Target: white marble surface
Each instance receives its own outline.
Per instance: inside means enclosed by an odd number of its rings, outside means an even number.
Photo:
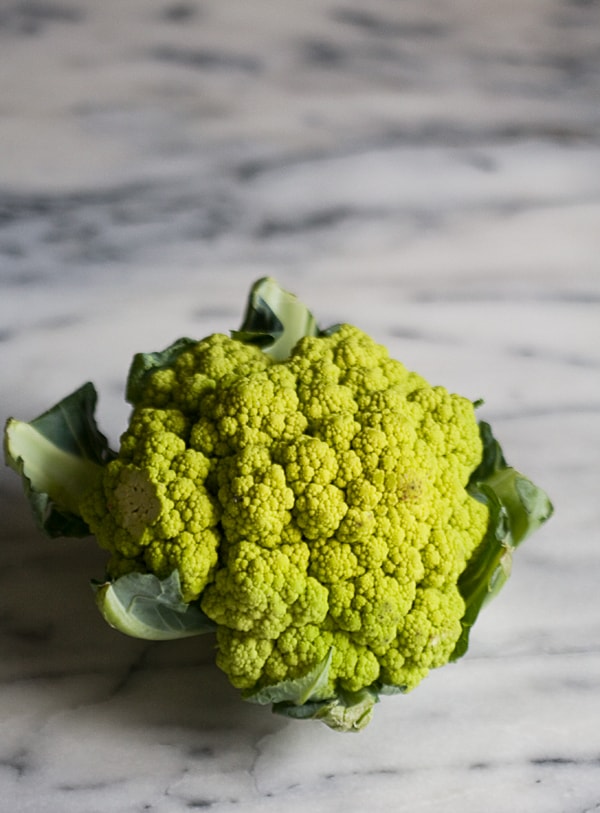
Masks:
[[[176,813],[193,809],[327,813],[363,811],[497,813],[589,813],[600,810],[600,647],[598,466],[600,397],[600,6],[593,0],[523,0],[519,3],[320,0],[305,2],[154,0],[2,0],[0,15],[0,417],[30,418],[91,377],[100,391],[100,423],[114,443],[128,415],[121,393],[130,355],[160,348],[181,334],[201,335],[237,327],[249,283],[271,273],[311,304],[323,324],[352,320],[384,342],[410,366],[470,397],[486,397],[482,416],[493,423],[512,463],[549,490],[557,510],[552,522],[521,550],[505,593],[481,617],[467,658],[432,675],[411,695],[382,702],[369,728],[359,735],[337,735],[319,724],[289,722],[240,701],[211,662],[211,643],[202,639],[155,645],[127,639],[107,629],[94,609],[88,578],[102,573],[102,557],[89,542],[44,540],[33,526],[16,478],[5,468],[0,475],[0,810],[21,813]]]

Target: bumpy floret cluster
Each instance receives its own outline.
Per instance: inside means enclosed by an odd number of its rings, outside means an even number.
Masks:
[[[456,581],[487,529],[488,509],[468,495],[465,486],[481,458],[482,446],[472,403],[411,373],[358,328],[344,325],[330,335],[301,339],[287,360],[276,363],[257,348],[218,334],[186,348],[169,366],[148,373],[117,459],[106,468],[103,489],[86,501],[85,518],[103,546],[112,553],[108,571],[114,576],[132,570],[147,570],[163,577],[177,567],[186,601],[198,600],[203,611],[217,624],[218,663],[236,687],[249,691],[304,675],[332,652],[327,692],[354,692],[374,684],[411,689],[432,669],[447,662],[460,635],[464,605]]]

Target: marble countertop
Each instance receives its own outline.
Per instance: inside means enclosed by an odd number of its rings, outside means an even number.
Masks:
[[[193,809],[328,813],[372,810],[478,813],[591,813],[600,809],[600,652],[598,452],[600,447],[600,66],[598,2],[579,0],[523,0],[519,3],[350,0],[278,4],[237,0],[103,0],[6,1],[0,9],[0,417],[31,418],[92,377],[100,393],[99,421],[114,445],[128,416],[122,385],[132,353],[163,348],[179,335],[202,335],[238,327],[248,286],[257,276],[272,275],[311,305],[322,324],[354,321],[437,384],[486,401],[481,416],[492,422],[511,462],[550,492],[556,511],[553,520],[518,553],[510,583],[480,618],[466,658],[431,675],[412,695],[385,699],[368,728],[358,735],[338,735],[317,723],[290,722],[243,702],[212,663],[212,643],[202,639],[156,644],[127,639],[106,627],[94,608],[88,578],[102,575],[103,557],[89,541],[44,540],[33,525],[16,477],[4,467],[0,475],[0,810],[15,813],[176,813]]]

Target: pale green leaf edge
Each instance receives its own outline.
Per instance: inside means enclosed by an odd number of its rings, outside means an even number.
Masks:
[[[108,625],[129,636],[149,640],[171,640],[186,637],[190,637],[215,631],[216,625],[194,604],[186,604],[182,596],[178,571],[174,570],[167,578],[161,580],[153,574],[135,572],[123,575],[115,580],[102,583],[93,583],[98,608]]]

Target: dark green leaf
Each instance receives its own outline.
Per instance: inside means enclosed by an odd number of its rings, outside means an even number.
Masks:
[[[452,661],[460,658],[468,649],[470,631],[485,603],[497,594],[510,575],[513,554],[516,547],[552,515],[553,507],[546,493],[521,474],[507,464],[499,444],[493,436],[490,426],[482,422],[479,426],[484,447],[482,462],[471,476],[467,489],[474,498],[486,504],[489,510],[488,529],[482,542],[476,550],[459,580],[458,585],[466,607],[462,622],[463,629],[452,656]]]
[[[99,481],[104,465],[114,457],[105,437],[99,430],[94,417],[97,398],[95,389],[91,383],[87,383],[46,412],[28,423],[11,418],[7,422],[4,435],[5,460],[22,478],[24,489],[40,527],[50,536],[86,536],[90,532],[79,511],[79,502],[84,493]]]
[[[328,655],[313,669],[302,677],[292,680],[287,680],[271,686],[267,686],[256,692],[245,694],[243,699],[260,704],[280,703],[284,702],[293,704],[298,706],[306,703],[310,700],[318,699],[328,682],[328,676],[334,649],[330,649]]]
[[[386,684],[380,684],[378,687],[378,694],[383,695],[390,695],[405,694],[407,690],[406,686],[398,686]]]
[[[275,280],[267,277],[256,282],[251,289],[243,321],[239,330],[231,332],[232,337],[243,342],[256,345],[278,362],[288,358],[295,344],[304,336],[315,336],[319,334],[318,326],[312,314],[297,297],[281,288]]]
[[[300,706],[285,702],[273,704],[273,712],[294,719],[309,719],[318,720],[334,730],[341,732],[357,732],[366,727],[372,718],[374,706],[378,701],[378,693],[370,688],[366,688],[357,693],[339,692],[336,697],[317,702],[308,702]]]
[[[293,680],[283,681],[275,685],[265,687],[257,692],[243,694],[244,699],[261,704],[271,704],[274,713],[294,719],[311,719],[318,720],[338,731],[358,731],[365,727],[371,719],[374,705],[378,700],[378,690],[374,688],[365,689],[355,693],[338,691],[334,697],[323,696],[327,688],[329,671],[333,655],[333,647],[324,660],[303,677]]]

